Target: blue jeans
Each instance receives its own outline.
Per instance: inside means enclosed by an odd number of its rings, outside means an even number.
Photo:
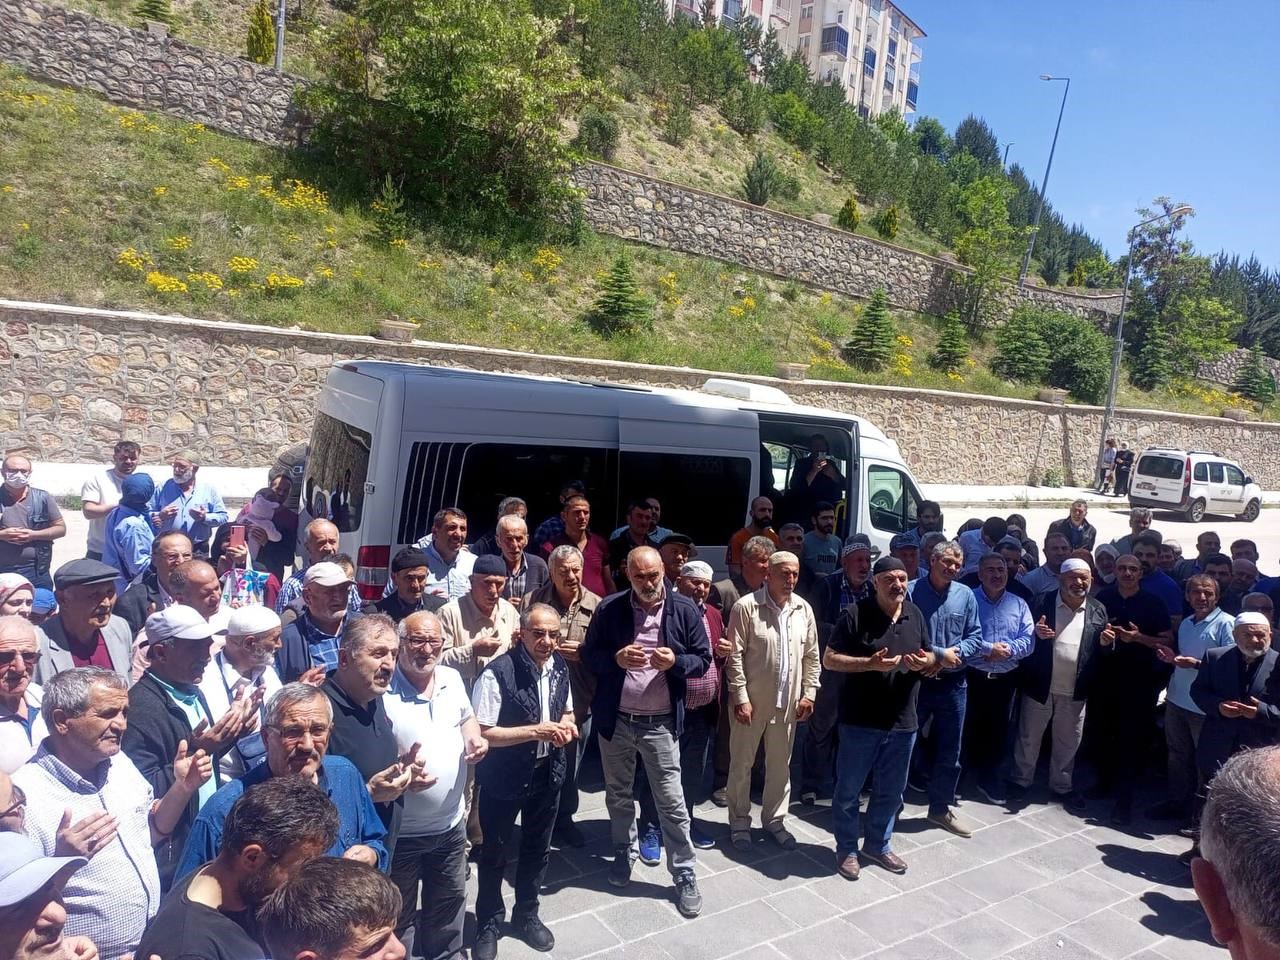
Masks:
[[[874,773],[871,796],[865,818],[864,846],[871,854],[888,852],[898,809],[901,803],[916,731],[886,730],[841,724],[838,729],[837,780],[832,802],[833,824],[838,861],[857,851],[859,843],[860,794],[868,776]]]
[[[967,698],[967,686],[964,670],[921,682],[917,707],[918,724],[922,728],[932,718],[932,726],[929,739],[934,755],[929,774],[928,795],[930,815],[943,815],[953,804],[961,771],[960,756]]]

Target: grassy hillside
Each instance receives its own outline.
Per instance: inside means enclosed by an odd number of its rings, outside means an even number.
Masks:
[[[1033,389],[1003,382],[986,368],[991,346],[976,344],[973,364],[959,377],[936,373],[925,363],[939,332],[932,318],[899,314],[896,361],[881,375],[851,370],[838,356],[861,307],[854,301],[720,263],[593,235],[577,245],[493,245],[482,252],[450,250],[438,237],[417,230],[389,236],[385,215],[328,193],[320,172],[303,169],[293,156],[211,132],[198,125],[111,106],[91,97],[38,84],[8,70],[0,72],[0,296],[104,307],[144,309],[332,332],[370,333],[377,319],[393,313],[420,321],[421,338],[498,347],[768,374],[780,360],[808,362],[815,378],[961,390],[996,395],[1031,396]],[[632,261],[640,290],[655,304],[653,329],[630,337],[601,338],[583,319],[607,268],[624,252]],[[1215,413],[1225,399],[1191,386],[1202,395],[1125,393],[1128,405]]]

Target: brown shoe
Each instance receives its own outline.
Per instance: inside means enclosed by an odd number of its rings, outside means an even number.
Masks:
[[[864,848],[860,853],[863,858],[867,859],[894,874],[905,874],[907,870],[907,863],[891,851],[887,851],[880,853],[872,853]]]
[[[860,875],[860,865],[856,854],[850,854],[838,862],[837,868],[839,875],[843,877],[847,880],[853,881],[858,879]]]

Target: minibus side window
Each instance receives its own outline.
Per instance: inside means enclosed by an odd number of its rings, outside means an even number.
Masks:
[[[313,431],[304,492],[305,502],[312,518],[330,519],[342,533],[354,532],[360,528],[371,446],[371,434],[326,414],[317,413]]]
[[[623,505],[635,498],[656,496],[662,505],[661,525],[688,536],[698,545],[723,545],[744,524],[751,496],[751,461],[744,457],[733,457],[716,454],[693,454],[635,451],[624,451],[620,458],[619,485],[620,500]],[[761,470],[770,468],[764,463]]]
[[[869,512],[872,526],[881,531],[892,533],[904,532],[916,525],[918,512],[919,496],[907,475],[899,470],[882,464],[869,464],[867,492],[869,500]]]

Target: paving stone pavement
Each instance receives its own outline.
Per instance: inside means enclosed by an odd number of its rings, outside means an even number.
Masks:
[[[725,812],[707,803],[695,815],[719,845],[698,853],[697,869],[704,905],[701,917],[685,921],[674,908],[668,869],[635,864],[631,886],[621,892],[607,885],[606,872],[611,855],[603,794],[597,785],[583,791],[578,821],[588,840],[585,849],[553,848],[540,914],[558,940],[553,953],[541,955],[510,935],[498,941],[501,960],[551,956],[555,960],[719,960],[734,957],[768,960],[1048,960],[1225,960],[1227,952],[1213,942],[1186,868],[1177,859],[1190,842],[1138,820],[1125,832],[1038,801],[1016,811],[969,799],[957,811],[980,827],[970,839],[957,838],[925,822],[926,807],[908,802],[899,821],[893,847],[910,865],[903,877],[866,865],[858,882],[836,876],[828,805],[793,806],[789,826],[800,843],[795,851],[783,852],[757,828],[752,850],[741,854],[729,847]]]

